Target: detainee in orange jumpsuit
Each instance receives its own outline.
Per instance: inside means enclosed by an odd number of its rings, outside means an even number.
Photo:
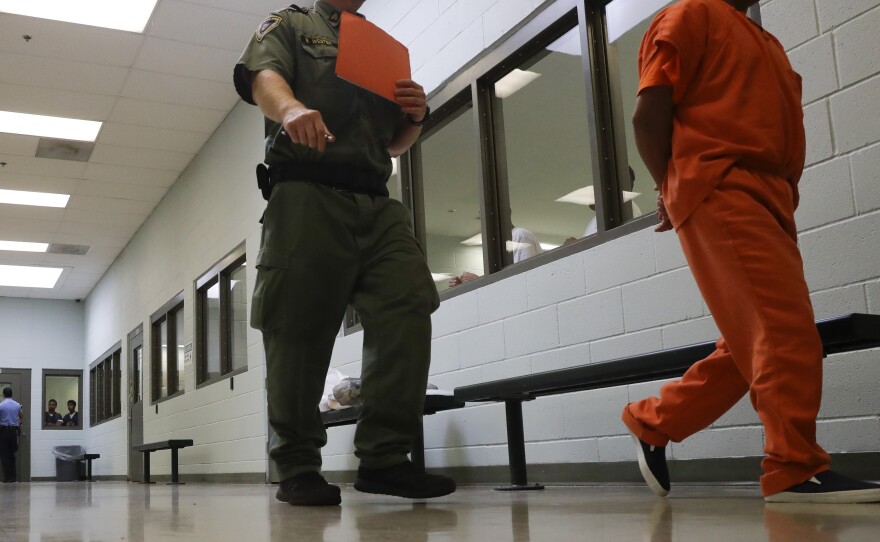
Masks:
[[[829,470],[830,456],[816,443],[816,420],[822,394],[822,351],[798,248],[794,212],[798,202],[798,182],[804,166],[805,148],[800,76],[793,71],[780,43],[744,14],[757,0],[681,0],[659,13],[644,38],[639,55],[640,85],[634,123],[638,147],[661,192],[658,202],[659,232],[675,228],[690,268],[721,333],[715,352],[689,369],[682,379],[663,385],[659,396],[627,405],[622,420],[650,454],[658,447],[666,482],[662,495],[669,489],[663,448],[670,441],[678,442],[710,425],[748,393],[765,429],[765,454],[761,487],[765,497],[795,493],[793,501],[843,502],[847,498],[868,499],[875,486],[851,480],[859,487],[842,487],[838,479],[822,488],[835,489],[833,498],[815,497],[816,476]],[[801,488],[810,479],[814,484]]]

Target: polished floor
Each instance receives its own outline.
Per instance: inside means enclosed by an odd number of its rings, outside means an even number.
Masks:
[[[656,498],[643,486],[613,486],[550,487],[543,491],[508,493],[481,487],[464,487],[451,496],[423,503],[357,493],[349,486],[343,488],[343,506],[305,510],[274,501],[272,486],[203,484],[146,486],[119,482],[0,484],[0,541],[58,542],[63,541],[162,541],[169,540],[257,542],[265,540],[356,542],[482,541],[491,542],[514,541],[566,542],[570,541],[719,542],[738,541],[807,542],[880,541],[880,505],[765,505],[755,486],[678,486],[667,499]]]

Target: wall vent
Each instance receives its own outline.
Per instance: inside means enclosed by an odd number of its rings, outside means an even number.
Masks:
[[[83,256],[87,254],[91,246],[51,243],[46,253],[70,255],[78,255]]]
[[[75,161],[87,162],[91,155],[95,145],[93,142],[74,141],[70,140],[46,138],[40,138],[35,156],[39,158],[44,158]]]

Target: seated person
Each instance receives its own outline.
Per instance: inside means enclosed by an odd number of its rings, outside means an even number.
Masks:
[[[46,426],[59,426],[63,424],[62,415],[56,411],[57,405],[57,401],[54,399],[50,399],[47,406],[48,410],[45,414],[45,418],[44,422]]]
[[[75,400],[69,400],[67,403],[68,410],[68,414],[63,417],[63,426],[79,426],[78,412],[76,412],[76,406],[77,404]]]
[[[511,241],[507,244],[508,251],[513,253],[513,263],[517,263],[534,256],[544,251],[536,237],[530,230],[524,228],[514,227],[512,230]],[[460,275],[452,278],[449,282],[449,286],[453,287],[463,283],[473,281],[481,276],[469,272],[465,272]]]

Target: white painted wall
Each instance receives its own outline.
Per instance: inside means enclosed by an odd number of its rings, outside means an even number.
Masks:
[[[31,420],[25,420],[25,428],[31,439],[31,477],[55,477],[55,459],[51,452],[54,446],[86,444],[86,430],[42,430],[42,416],[46,409],[43,403],[42,377],[44,369],[82,369],[84,328],[83,305],[64,300],[46,300],[0,297],[0,367],[31,369]],[[65,399],[59,401],[59,410],[62,414],[67,412]],[[84,404],[89,399],[84,387]]]
[[[444,388],[592,362],[714,338],[717,333],[672,234],[658,235],[646,230],[443,302],[435,316],[431,380]],[[804,179],[802,207],[798,213],[807,274],[819,318],[856,311],[880,313],[880,126],[877,122],[880,63],[873,29],[880,21],[880,1],[772,0],[764,3],[764,24],[779,35],[805,79],[806,124],[809,134],[809,167]],[[249,291],[252,287],[259,229],[256,222],[263,206],[253,182],[252,165],[260,159],[262,125],[257,109],[241,104],[231,114],[91,294],[86,302],[84,358],[86,365],[141,322],[145,324],[145,344],[149,344],[149,315],[180,290],[185,292],[186,343],[193,337],[193,280],[242,240],[247,239]],[[146,411],[145,439],[194,438],[198,446],[181,453],[182,473],[264,472],[265,468],[264,362],[258,333],[248,331],[249,372],[236,378],[234,393],[225,382],[195,391],[193,367],[186,367],[185,394]],[[367,15],[410,47],[417,80],[432,90],[546,2],[532,0],[372,0],[365,5]],[[626,403],[657,391],[660,382],[539,399],[524,406],[530,463],[634,460],[618,416]],[[877,351],[835,356],[826,361],[826,388],[818,438],[831,452],[880,451],[880,400],[872,386],[880,377]],[[485,404],[426,418],[428,466],[507,464],[503,406]],[[761,455],[762,431],[748,405],[743,402],[710,429],[671,449],[675,459]],[[98,474],[125,474],[125,416],[88,432],[89,446],[105,456],[94,465]],[[352,427],[331,429],[324,467],[329,470],[357,468],[351,447]],[[360,374],[361,333],[338,339],[332,365],[350,375]],[[156,456],[156,472],[168,472],[168,457]]]

